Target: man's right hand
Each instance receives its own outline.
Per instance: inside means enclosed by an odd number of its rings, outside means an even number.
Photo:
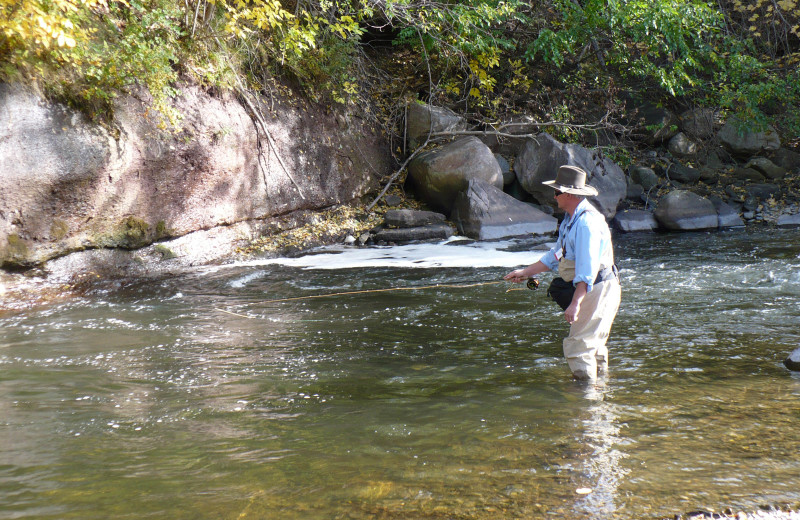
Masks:
[[[524,269],[518,269],[511,272],[504,276],[504,280],[510,281],[514,283],[521,283],[526,281],[529,277],[525,274]]]

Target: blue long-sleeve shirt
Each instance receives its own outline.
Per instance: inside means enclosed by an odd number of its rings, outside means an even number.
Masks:
[[[554,247],[539,260],[551,270],[556,270],[562,253],[565,258],[575,261],[575,277],[572,283],[585,282],[587,286],[587,292],[591,290],[598,273],[601,267],[611,267],[614,263],[614,257],[610,231],[604,217],[587,199],[580,202],[572,216],[563,220],[560,226],[558,239]]]

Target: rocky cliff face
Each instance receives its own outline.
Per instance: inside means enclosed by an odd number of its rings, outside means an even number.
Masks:
[[[76,251],[99,248],[135,249],[162,239],[178,237],[197,231],[261,220],[299,210],[316,209],[358,198],[374,187],[377,178],[391,170],[388,146],[357,116],[295,108],[290,100],[273,98],[262,105],[269,137],[257,131],[252,115],[232,94],[213,94],[195,86],[183,86],[174,104],[184,117],[177,132],[160,129],[144,101],[131,96],[118,101],[111,129],[89,122],[81,114],[12,85],[0,85],[0,265],[6,268],[27,268]]]

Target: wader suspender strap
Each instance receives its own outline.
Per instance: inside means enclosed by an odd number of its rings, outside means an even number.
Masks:
[[[562,248],[562,257],[566,257],[566,240],[569,233],[571,229],[577,222],[580,216],[589,210],[585,209],[573,217],[572,222],[568,224],[563,237]]]

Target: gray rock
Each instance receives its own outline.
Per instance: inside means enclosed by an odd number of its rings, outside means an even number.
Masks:
[[[795,152],[784,148],[780,148],[770,154],[770,158],[774,164],[789,171],[800,172],[800,153]]]
[[[746,186],[746,192],[752,197],[757,200],[766,200],[774,196],[780,192],[780,187],[774,184],[755,184]]]
[[[754,130],[741,122],[735,118],[731,118],[722,128],[718,133],[718,137],[721,143],[733,154],[744,157],[753,155],[770,150],[776,150],[780,148],[780,140],[778,135],[774,128],[770,127],[765,130],[761,131]]]
[[[718,228],[744,227],[744,222],[735,208],[726,203],[720,197],[710,197],[709,199],[713,204],[718,216]]]
[[[449,214],[456,196],[467,187],[469,179],[481,179],[501,189],[503,185],[503,180],[499,165],[488,147],[475,137],[466,137],[445,145],[438,149],[421,154],[409,164],[409,176],[420,198],[429,204],[432,209]]]
[[[654,215],[660,225],[667,229],[684,231],[693,230],[716,229],[719,223],[717,212],[711,201],[687,190],[674,190],[660,199]]]
[[[678,133],[679,125],[679,120],[677,116],[668,110],[654,105],[646,104],[636,108],[633,112],[633,118],[636,124],[635,134],[642,137],[648,144],[655,144],[668,140]]]
[[[626,197],[629,200],[641,200],[641,198],[644,193],[644,188],[639,184],[629,184],[627,188]]]
[[[501,173],[503,177],[503,185],[507,186],[513,183],[516,178],[515,174],[511,168],[509,162],[502,155],[498,154],[493,154],[498,163],[500,167]]]
[[[658,176],[653,169],[643,166],[634,166],[630,168],[630,175],[633,182],[641,185],[644,189],[646,191],[656,186],[660,183]]]
[[[452,236],[453,232],[452,228],[446,224],[407,228],[390,228],[382,229],[371,235],[371,240],[375,242],[402,243],[436,240],[444,240]]]
[[[652,212],[641,210],[625,210],[617,213],[612,221],[613,226],[617,229],[625,233],[647,231],[653,231],[658,228],[658,224]]]
[[[792,371],[800,371],[800,348],[796,348],[784,361],[786,368]]]
[[[474,179],[469,182],[467,189],[459,195],[454,206],[452,218],[460,233],[471,238],[482,240],[533,234],[538,235],[554,233],[557,229],[557,219],[537,209],[506,194],[496,187],[478,179]]]
[[[387,206],[393,207],[402,204],[403,200],[400,196],[392,194],[391,194],[384,196],[384,201]]]
[[[796,214],[781,214],[777,220],[776,225],[780,227],[800,227],[800,213]]]
[[[679,158],[684,157],[692,156],[696,154],[698,150],[698,146],[696,142],[692,141],[686,134],[680,132],[669,140],[668,147],[669,152],[674,156]]]
[[[762,182],[766,179],[764,175],[757,170],[750,168],[743,168],[735,168],[731,174],[734,179],[746,181],[757,182]]]
[[[390,157],[374,133],[354,122],[348,131],[338,128],[336,116],[297,110],[276,95],[275,106],[281,117],[266,117],[266,124],[275,144],[271,152],[260,157],[257,131],[248,112],[232,94],[209,95],[203,88],[180,84],[173,104],[183,117],[175,133],[160,130],[158,117],[148,117],[147,95],[119,97],[115,104],[113,127],[119,132],[114,134],[65,106],[49,102],[16,86],[0,85],[0,264],[30,266],[88,248],[140,248],[153,242],[248,221],[259,221],[297,211],[331,206],[366,194],[375,186],[371,171],[388,171]],[[331,139],[307,140],[310,129]],[[242,244],[229,245],[229,255]],[[213,257],[223,248],[217,243]]]
[[[700,170],[678,163],[674,163],[668,171],[668,175],[671,180],[679,182],[683,184],[695,184],[700,178],[701,174]]]
[[[407,135],[409,142],[409,146],[412,150],[424,143],[427,138],[429,132],[442,132],[466,130],[466,122],[463,118],[448,108],[429,105],[416,102],[410,102],[407,108]]]
[[[409,209],[400,209],[398,210],[390,210],[385,213],[384,218],[384,226],[391,228],[408,228],[425,226],[433,224],[445,224],[445,217],[443,214],[430,211],[415,210]]]
[[[745,164],[745,168],[753,169],[760,172],[766,178],[772,180],[778,180],[783,178],[788,173],[786,169],[776,165],[766,157],[757,157],[752,159]]]
[[[709,185],[714,185],[718,183],[720,176],[720,172],[708,166],[704,166],[699,168],[700,174],[699,180]]]
[[[706,108],[698,108],[684,112],[679,116],[681,129],[689,135],[696,138],[705,139],[714,136],[715,126],[717,115],[714,110]]]
[[[561,165],[571,165],[580,167],[588,173],[587,183],[595,187],[599,194],[591,199],[607,219],[613,217],[619,202],[626,197],[627,185],[624,173],[621,168],[608,158],[599,158],[590,150],[576,144],[562,144],[547,134],[542,134],[533,139],[528,139],[514,163],[517,177],[522,187],[542,204],[555,205],[552,188],[542,185],[542,182],[555,179],[556,172]]]

